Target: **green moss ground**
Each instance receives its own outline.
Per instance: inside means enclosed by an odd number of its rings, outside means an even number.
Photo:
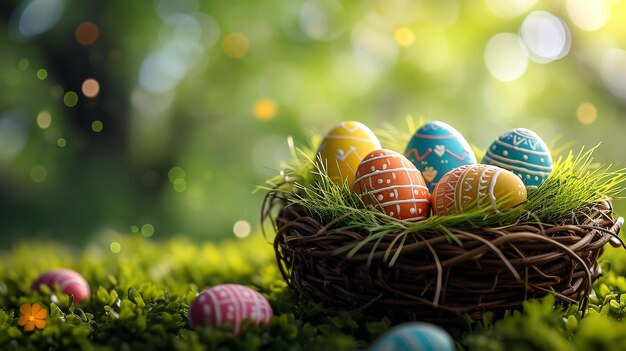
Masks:
[[[74,250],[58,243],[24,243],[0,252],[0,350],[26,349],[31,350],[78,349],[117,350],[157,349],[168,350],[318,350],[322,349],[343,350],[364,349],[390,326],[387,321],[374,319],[363,314],[331,316],[324,315],[319,309],[301,300],[285,286],[278,273],[271,246],[259,235],[253,235],[247,239],[220,243],[195,243],[181,237],[160,242],[138,236],[111,234],[100,237],[84,249]],[[623,350],[626,346],[626,324],[622,320],[626,303],[626,252],[610,248],[602,258],[605,275],[596,282],[586,315],[583,319],[575,306],[565,309],[553,306],[553,300],[528,301],[523,312],[512,313],[496,322],[487,317],[482,322],[469,323],[465,329],[449,330],[456,340],[458,349],[481,350]],[[187,308],[198,291],[221,282],[237,282],[255,287],[269,298],[276,315],[268,329],[253,327],[237,337],[232,337],[228,331],[209,328],[191,330],[187,321]],[[32,281],[42,272],[53,267],[68,267],[80,271],[91,284],[92,299],[72,308],[67,296],[54,292],[34,293],[30,288]],[[26,334],[17,324],[20,304],[40,302],[50,310],[47,328]],[[118,241],[123,249],[117,254],[108,250],[111,241]]]

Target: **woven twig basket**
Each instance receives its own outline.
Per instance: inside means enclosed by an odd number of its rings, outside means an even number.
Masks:
[[[505,310],[518,309],[526,299],[552,294],[565,304],[578,303],[585,307],[593,281],[602,274],[598,260],[605,244],[623,245],[618,236],[624,218],[614,218],[611,202],[595,203],[580,209],[578,217],[554,225],[515,225],[498,228],[447,229],[462,242],[462,247],[440,232],[430,231],[409,234],[396,261],[391,267],[385,257],[385,252],[395,239],[394,235],[386,235],[372,252],[374,242],[369,242],[352,257],[337,253],[338,249],[363,240],[367,234],[366,230],[344,230],[334,227],[334,223],[321,223],[305,208],[281,198],[278,192],[270,192],[265,199],[263,218],[272,222],[276,231],[274,247],[280,271],[288,285],[307,299],[322,306],[329,313],[345,310],[364,310],[372,314],[387,316],[393,320],[421,320],[442,323],[455,320],[463,313],[477,320],[487,311],[498,313]]]

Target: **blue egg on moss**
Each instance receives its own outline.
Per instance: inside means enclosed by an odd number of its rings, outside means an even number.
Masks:
[[[405,150],[404,154],[416,167],[422,174],[431,193],[435,186],[442,176],[452,169],[465,165],[472,164],[476,164],[476,158],[468,143],[462,135],[453,127],[445,123],[438,121],[434,121],[425,124],[419,128],[410,140]]]
[[[393,328],[383,335],[371,346],[370,351],[454,351],[455,349],[453,340],[445,330],[437,326],[428,323],[418,322],[403,324]]]
[[[526,186],[539,186],[547,179],[553,168],[553,162],[550,151],[545,143],[536,133],[531,130],[523,128],[518,128],[509,131],[503,134],[490,145],[482,161],[483,164],[495,165],[508,170],[520,177]]]

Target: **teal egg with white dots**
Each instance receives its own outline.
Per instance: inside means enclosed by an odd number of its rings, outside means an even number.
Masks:
[[[550,151],[541,137],[531,130],[523,128],[516,128],[505,133],[495,140],[489,147],[482,161],[483,164],[494,165],[508,170],[520,177],[526,186],[539,186],[547,179],[553,168],[553,162]]]
[[[445,330],[432,324],[420,322],[401,324],[393,328],[379,338],[371,347],[368,351],[454,351],[455,349],[453,340]]]

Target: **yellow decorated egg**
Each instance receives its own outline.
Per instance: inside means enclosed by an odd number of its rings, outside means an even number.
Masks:
[[[445,174],[435,187],[432,193],[432,207],[434,215],[447,215],[459,213],[478,207],[485,208],[490,208],[495,212],[520,205],[526,201],[527,195],[525,185],[519,177],[509,171],[496,166],[480,164],[462,166],[454,169]]]
[[[346,182],[349,186],[354,182],[356,170],[359,164],[364,157],[373,150],[380,149],[381,145],[378,139],[370,129],[362,123],[354,121],[344,121],[331,130],[324,138],[318,150],[318,162],[322,162],[322,168],[325,169],[328,175],[335,183],[340,184]]]

